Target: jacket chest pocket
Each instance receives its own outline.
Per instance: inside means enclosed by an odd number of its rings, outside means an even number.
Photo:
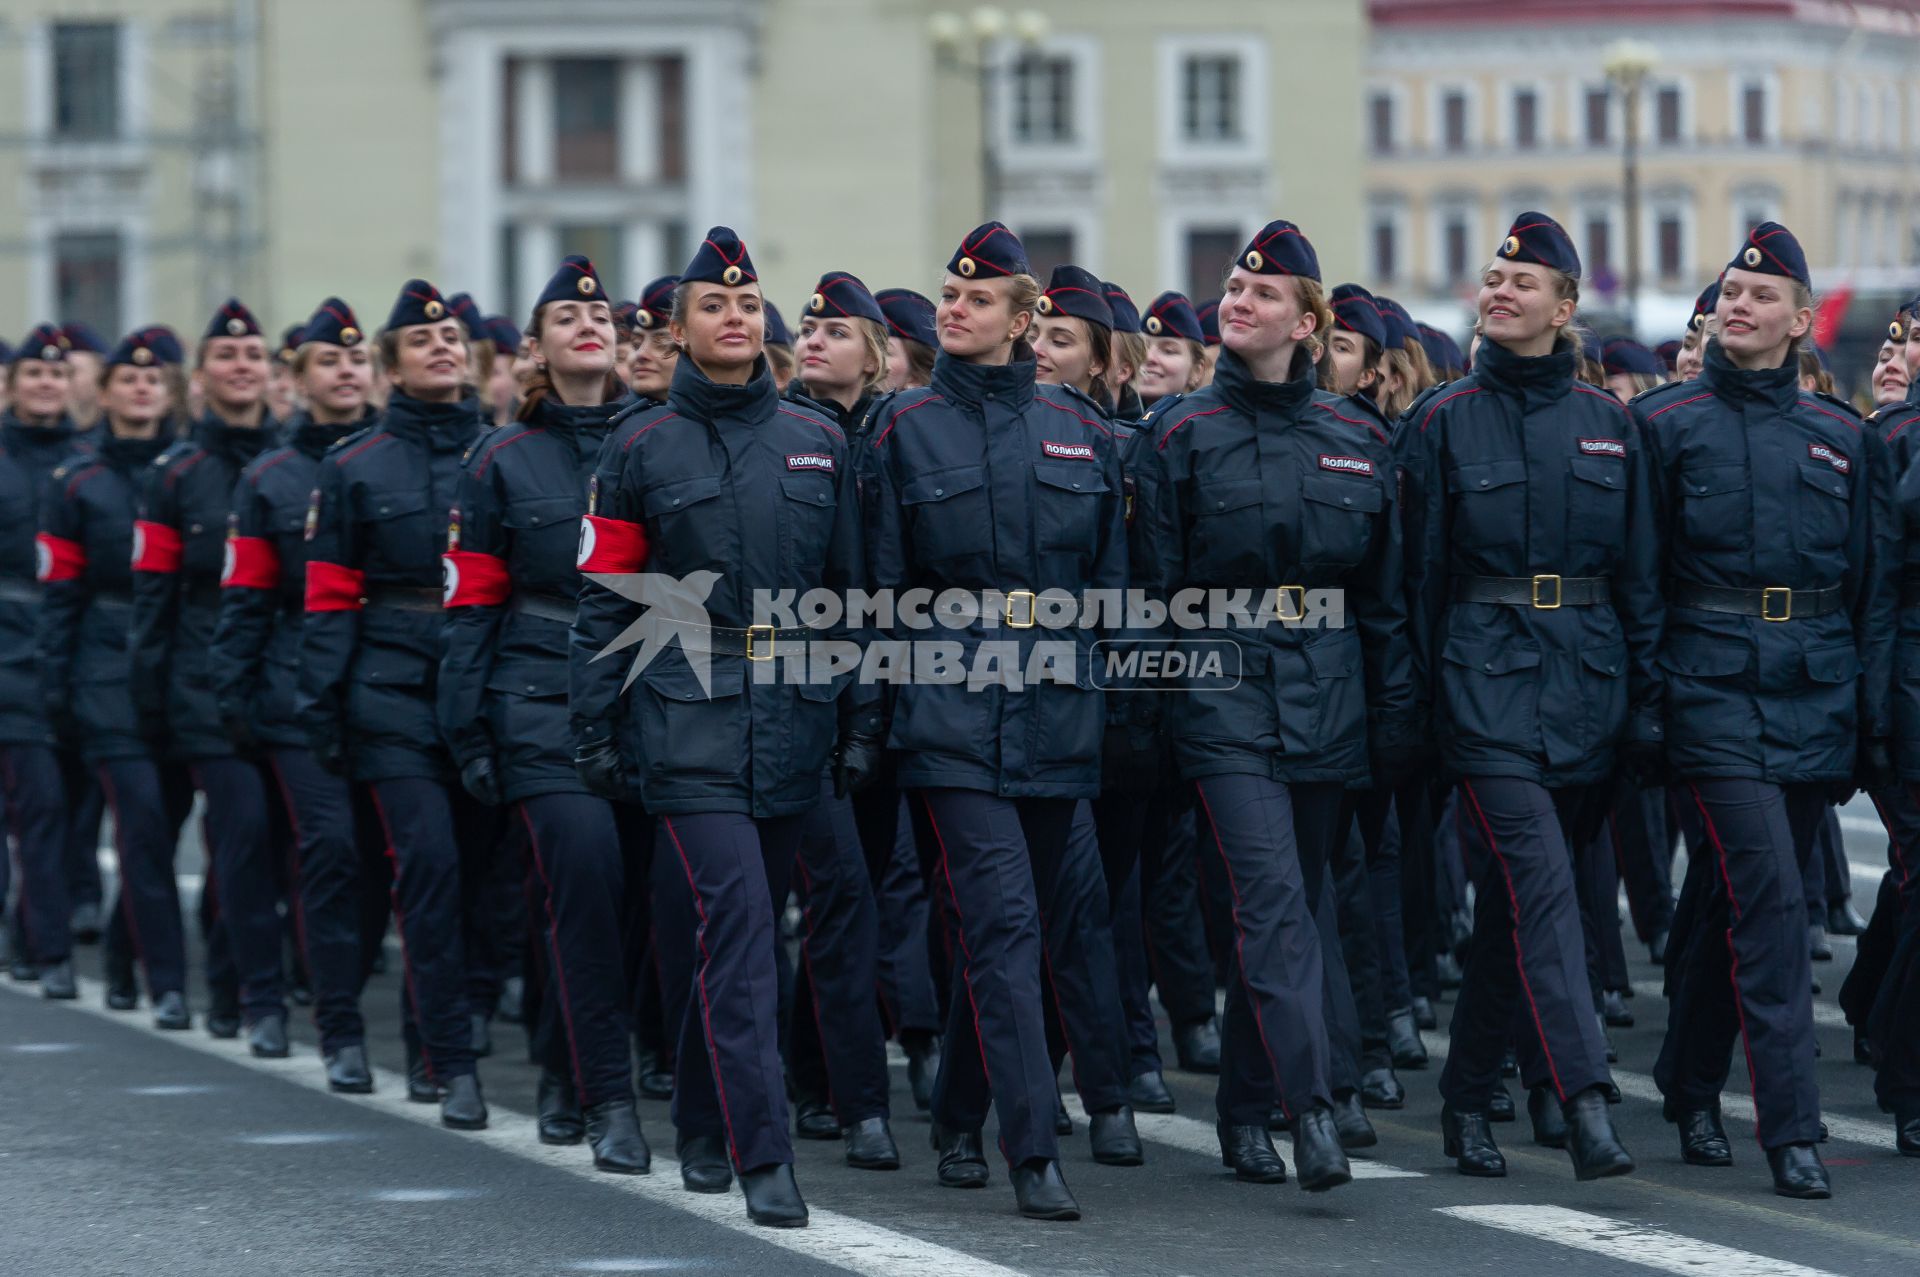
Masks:
[[[787,561],[795,567],[807,568],[823,564],[837,512],[837,499],[833,485],[824,474],[803,474],[782,477],[780,484],[784,500],[782,504],[788,524],[790,549]]]
[[[1263,517],[1261,480],[1254,478],[1196,482],[1191,508],[1192,524],[1188,564],[1210,577],[1248,564],[1255,569],[1264,568],[1266,539]]]
[[[369,491],[362,496],[361,515],[364,525],[365,549],[363,560],[369,567],[402,574],[429,572],[437,580],[445,521],[444,510],[436,518],[427,493],[417,490]]]
[[[1042,551],[1093,556],[1098,546],[1101,498],[1109,490],[1098,467],[1082,462],[1040,462],[1034,464],[1035,490],[1035,532],[1037,548]]]
[[[1796,492],[1796,519],[1801,550],[1840,550],[1845,544],[1850,518],[1849,484],[1847,478],[1823,463],[1802,463],[1799,468],[1801,481]]]
[[[1377,481],[1314,473],[1305,476],[1302,483],[1301,540],[1296,556],[1301,562],[1347,567],[1359,564],[1368,551],[1374,517],[1383,509],[1384,495]]]
[[[1521,457],[1463,464],[1454,469],[1452,510],[1455,538],[1476,546],[1507,545],[1524,536],[1526,513],[1525,503],[1527,466]]]
[[[1571,459],[1567,499],[1568,542],[1573,544],[1593,546],[1613,551],[1625,542],[1627,468],[1622,461],[1599,457],[1576,457]]]
[[[729,520],[723,520],[724,505],[717,501],[724,489],[720,475],[708,475],[658,485],[644,494],[642,501],[643,514],[650,527],[655,560],[663,570],[679,573],[698,568],[725,565],[735,547]]]
[[[1687,542],[1696,549],[1735,550],[1745,545],[1751,533],[1752,522],[1749,501],[1749,481],[1744,464],[1702,466],[1683,469],[1680,476],[1681,509],[1681,529]]]
[[[992,546],[992,514],[987,495],[984,466],[962,466],[916,475],[903,486],[900,497],[918,560],[932,564],[947,563],[971,557],[988,557]]]
[[[515,580],[530,585],[570,583],[576,580],[575,571],[577,533],[585,501],[562,495],[519,498],[509,502],[501,514],[501,522],[511,537],[510,556]]]

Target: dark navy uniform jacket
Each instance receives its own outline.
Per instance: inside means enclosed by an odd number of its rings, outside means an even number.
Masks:
[[[1123,591],[1128,583],[1122,475],[1114,432],[1082,397],[1056,386],[1035,386],[1032,354],[1021,343],[1007,366],[973,365],[939,354],[929,387],[897,393],[874,422],[863,465],[868,529],[868,574],[875,589],[956,589],[991,600],[1004,596],[1016,623],[1032,617],[1034,601],[1025,592],[1064,591],[1078,606],[1086,590]],[[1018,686],[970,687],[919,679],[897,688],[888,743],[897,753],[897,783],[904,788],[960,787],[1011,797],[1095,797],[1099,790],[1106,699],[1092,672],[1095,616],[1080,611],[1069,629],[1010,625],[998,606],[982,606],[965,629],[895,627],[892,638],[958,644],[962,670],[973,670],[981,643],[994,642],[1023,677]],[[1050,676],[1026,683],[1035,643],[1068,644],[1073,668],[1054,661]]]
[[[1135,580],[1155,598],[1171,599],[1181,590],[1216,591],[1254,610],[1254,628],[1164,629],[1166,638],[1238,642],[1241,680],[1228,688],[1193,687],[1168,703],[1175,760],[1185,778],[1244,773],[1286,782],[1366,780],[1370,747],[1410,745],[1415,724],[1402,583],[1400,538],[1386,434],[1375,417],[1315,387],[1313,365],[1302,350],[1288,382],[1258,383],[1236,353],[1221,354],[1213,384],[1156,411],[1148,424],[1152,445],[1141,447],[1132,535]],[[1281,586],[1343,594],[1332,623],[1289,626],[1280,618],[1298,613],[1301,597],[1277,598]]]
[[[219,610],[229,511],[238,474],[272,442],[277,428],[269,417],[256,428],[231,426],[209,415],[194,424],[190,438],[171,445],[144,477],[134,548],[134,610],[131,641],[132,691],[137,715],[151,736],[165,739],[170,755],[190,759],[229,756],[234,749],[220,719],[214,684],[213,638]]]
[[[1843,402],[1801,391],[1793,359],[1779,369],[1746,372],[1731,365],[1717,341],[1709,344],[1700,380],[1639,395],[1632,406],[1651,456],[1662,535],[1669,610],[1661,655],[1669,758],[1679,776],[1747,777],[1775,783],[1845,781],[1853,774],[1857,738],[1890,736],[1889,683],[1894,636],[1898,550],[1891,467],[1884,444]],[[1841,588],[1843,609],[1781,622],[1673,606],[1673,592],[1680,581],[1754,590]]]
[[[94,452],[68,461],[53,472],[42,502],[39,541],[39,573],[44,592],[36,639],[42,703],[52,721],[70,714],[79,733],[78,750],[91,762],[151,756],[153,749],[137,723],[129,685],[129,637],[132,614],[132,547],[138,488],[147,469],[171,441],[164,437],[141,440],[115,438],[107,434]]]
[[[589,574],[714,574],[705,625],[732,630],[754,625],[754,593],[862,588],[859,517],[844,433],[817,411],[782,401],[763,361],[747,385],[715,384],[688,358],[680,359],[665,405],[644,407],[621,420],[602,448],[581,530],[580,567]],[[653,813],[740,812],[762,818],[798,814],[813,807],[836,736],[848,674],[827,682],[753,681],[743,650],[712,654],[705,689],[678,642],[659,651],[623,692],[637,646],[597,659],[643,611],[634,600],[590,580],[583,584],[571,640],[570,710],[577,742],[617,738],[638,770],[640,798]],[[854,686],[844,697],[849,727],[872,717],[877,689]],[[843,626],[820,637],[848,639]]]
[[[1920,441],[1920,392],[1910,386],[1907,398],[1901,402],[1888,405],[1874,413],[1868,422],[1878,431],[1890,454],[1896,475],[1904,475],[1910,467],[1916,446]]]
[[[1620,740],[1660,740],[1658,656],[1662,619],[1658,534],[1652,515],[1649,457],[1631,413],[1614,395],[1575,380],[1575,354],[1567,348],[1536,358],[1520,357],[1491,341],[1483,343],[1472,373],[1416,400],[1396,429],[1395,450],[1404,475],[1409,617],[1423,706],[1430,706],[1443,760],[1458,775],[1519,777],[1554,786],[1596,783],[1609,777]],[[1609,578],[1611,604],[1532,607],[1452,599],[1456,579],[1469,576],[1526,578]],[[1541,600],[1552,602],[1557,586],[1542,581]]]
[[[37,580],[36,532],[39,513],[53,471],[80,453],[71,422],[63,418],[50,427],[28,427],[10,412],[0,415],[0,744],[53,745],[53,732],[42,711],[34,634],[43,590]]]
[[[306,567],[305,519],[321,458],[328,448],[365,427],[365,420],[344,426],[319,424],[303,412],[295,416],[281,433],[287,444],[263,452],[243,469],[232,493],[218,618],[212,644],[212,677],[221,722],[246,722],[259,742],[281,748],[304,747],[308,740],[295,714]]]
[[[442,647],[442,558],[463,455],[482,431],[476,401],[429,404],[396,391],[377,425],[340,443],[322,459],[308,514],[306,613],[302,623],[298,716],[316,749],[343,739],[353,779],[368,781],[413,777],[452,781],[452,766],[435,717],[435,684]]]
[[[510,423],[489,433],[469,454],[459,489],[455,524],[449,529],[445,586],[447,613],[436,710],[457,764],[482,755],[493,756],[506,802],[542,794],[587,792],[572,763],[573,741],[568,715],[568,637],[581,583],[576,552],[589,481],[618,406],[569,407],[549,397],[536,406],[531,421]]]

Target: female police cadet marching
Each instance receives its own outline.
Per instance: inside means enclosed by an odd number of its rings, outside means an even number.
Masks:
[[[284,427],[285,444],[262,453],[243,469],[232,491],[219,617],[212,638],[212,674],[219,718],[239,755],[263,759],[289,815],[295,846],[295,916],[314,990],[314,1015],[329,1085],[335,1091],[365,1093],[373,1088],[359,998],[385,926],[385,910],[374,897],[362,864],[371,815],[343,778],[319,767],[295,712],[306,569],[305,516],[323,454],[333,445],[366,425],[373,369],[365,333],[346,302],[329,297],[304,326],[289,369],[305,406]]]
[[[1755,227],[1724,272],[1699,380],[1640,396],[1632,406],[1649,448],[1663,530],[1668,612],[1663,653],[1668,766],[1703,823],[1709,853],[1690,864],[1681,904],[1692,914],[1684,935],[1676,922],[1669,1029],[1654,1073],[1689,1163],[1724,1166],[1732,1157],[1718,1111],[1735,1037],[1744,1036],[1755,1101],[1756,1132],[1782,1196],[1824,1198],[1832,1191],[1815,1145],[1820,1136],[1808,943],[1799,874],[1835,784],[1874,787],[1890,781],[1888,694],[1897,598],[1891,468],[1883,443],[1845,404],[1800,390],[1795,348],[1812,327],[1812,297],[1804,255],[1791,232],[1774,222]]]
[[[625,370],[625,380],[634,397],[654,403],[663,402],[671,385],[679,354],[670,329],[672,299],[680,279],[671,275],[654,279],[647,284],[636,304],[632,319],[633,338]]]
[[[586,506],[587,481],[622,394],[614,372],[616,338],[605,289],[586,257],[567,257],[536,300],[528,329],[537,365],[513,422],[491,433],[466,459],[444,556],[446,621],[436,711],[468,794],[482,803],[512,805],[544,897],[549,982],[533,1044],[542,1066],[540,1138],[551,1143],[591,1142],[595,1166],[615,1173],[642,1173],[651,1161],[634,1106],[631,1051],[632,1013],[623,961],[623,901],[646,882],[651,839],[644,811],[589,793],[573,766],[567,707],[566,635],[580,585],[575,555],[578,522]]]
[[[431,283],[413,279],[401,289],[379,338],[381,361],[393,390],[378,426],[346,442],[322,459],[307,516],[308,547],[297,711],[316,759],[326,769],[369,786],[396,873],[393,892],[405,966],[402,989],[411,1100],[440,1103],[442,1123],[456,1129],[484,1128],[488,1116],[476,1072],[473,1018],[491,1003],[490,991],[472,988],[471,968],[480,962],[472,928],[463,926],[463,905],[480,891],[495,832],[493,813],[464,793],[434,717],[434,679],[442,647],[441,554],[463,454],[481,430],[477,401],[463,398],[468,356],[464,327]]]
[[[1576,383],[1568,326],[1578,303],[1579,260],[1563,228],[1542,213],[1522,212],[1482,276],[1478,304],[1483,338],[1472,375],[1417,400],[1400,426],[1395,445],[1405,482],[1409,615],[1423,708],[1432,714],[1446,769],[1458,776],[1468,843],[1481,863],[1472,955],[1454,1019],[1453,1044],[1441,1081],[1445,1150],[1464,1175],[1503,1176],[1506,1164],[1491,1135],[1488,1112],[1512,1025],[1539,1046],[1545,1076],[1533,1077],[1536,1136],[1562,1140],[1580,1180],[1632,1171],[1608,1115],[1606,1045],[1592,1004],[1573,874],[1573,851],[1586,845],[1603,820],[1618,749],[1639,766],[1659,747],[1656,654],[1661,614],[1646,456],[1638,430],[1616,397]],[[1541,1108],[1559,1106],[1566,1129]]]
[[[177,883],[173,871],[174,841],[156,751],[141,730],[128,684],[128,638],[131,619],[134,524],[139,489],[149,464],[170,444],[163,428],[175,406],[171,389],[182,353],[171,337],[149,330],[130,334],[110,353],[100,375],[100,400],[107,431],[95,451],[56,468],[42,502],[37,563],[44,591],[36,642],[42,707],[60,739],[71,744],[95,770],[113,814],[123,906],[159,1028],[185,1030],[192,1024],[185,998],[185,954]]]
[[[862,444],[870,578],[877,587],[968,591],[1005,614],[940,631],[971,662],[989,629],[1028,665],[1041,591],[1119,590],[1126,582],[1119,462],[1110,430],[1077,397],[1035,385],[1033,352],[1026,341],[1040,294],[1019,239],[997,221],[971,231],[947,264],[936,319],[941,347],[929,388],[897,394]],[[1077,1205],[1060,1174],[1053,1116],[1057,1097],[1041,998],[1042,947],[1037,884],[1053,882],[1078,799],[1098,794],[1104,698],[1086,676],[1094,633],[1083,618],[1050,636],[1074,645],[1074,682],[988,687],[911,682],[897,688],[890,735],[899,784],[924,811],[961,949],[933,1106],[944,1182],[985,1183],[979,1111],[960,1111],[985,1081],[1000,1119],[1001,1142],[1022,1214],[1043,1219],[1077,1219]],[[977,1032],[977,1052],[953,1046]]]
[[[577,764],[597,789],[629,793],[637,773],[639,798],[658,819],[657,848],[680,867],[697,917],[695,968],[678,993],[685,999],[674,1107],[684,1183],[693,1191],[724,1192],[737,1166],[751,1219],[771,1227],[804,1225],[808,1212],[794,1181],[778,1042],[774,919],[806,813],[817,801],[830,750],[851,786],[871,775],[878,746],[870,692],[749,677],[749,664],[803,652],[810,631],[759,625],[753,601],[762,592],[826,589],[842,593],[861,584],[859,529],[843,432],[817,412],[781,401],[763,353],[766,316],[748,248],[728,228],[715,227],[704,238],[676,291],[672,328],[683,350],[666,403],[625,419],[603,447],[581,533],[579,566],[586,575],[571,641],[571,701]],[[623,634],[645,603],[685,602],[693,590],[700,623],[676,616],[673,647],[646,638],[630,697],[623,694],[624,660],[595,660],[633,641]],[[680,592],[665,601],[646,592],[665,578]]]
[[[1139,506],[1131,529],[1135,578],[1160,599],[1190,589],[1240,593],[1260,600],[1253,630],[1208,629],[1190,636],[1238,643],[1242,676],[1232,688],[1189,688],[1169,707],[1176,762],[1200,800],[1202,845],[1220,857],[1231,892],[1237,973],[1229,982],[1218,1103],[1221,1158],[1241,1179],[1279,1183],[1286,1173],[1267,1132],[1276,1101],[1292,1129],[1298,1181],[1309,1192],[1330,1189],[1352,1178],[1334,1120],[1322,949],[1339,943],[1315,927],[1330,846],[1347,834],[1345,785],[1368,775],[1370,748],[1390,771],[1402,766],[1413,726],[1398,548],[1383,430],[1314,385],[1319,338],[1330,326],[1313,248],[1291,222],[1265,226],[1235,259],[1221,308],[1222,349],[1212,384],[1149,420],[1154,441],[1138,468]],[[1319,626],[1302,611],[1309,590],[1343,592],[1340,622]]]

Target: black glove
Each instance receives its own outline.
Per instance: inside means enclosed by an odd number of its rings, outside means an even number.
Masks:
[[[347,772],[346,752],[342,736],[337,727],[309,730],[310,749],[319,766],[333,776],[345,776]]]
[[[502,801],[502,788],[493,757],[489,754],[481,754],[471,758],[462,765],[460,775],[462,785],[469,794],[478,801],[489,806],[498,806]]]
[[[1618,748],[1618,766],[1621,773],[1635,786],[1643,789],[1663,786],[1668,779],[1666,752],[1663,742],[1644,739],[1628,739]]]
[[[1895,785],[1898,779],[1891,753],[1890,742],[1884,737],[1862,737],[1858,743],[1855,770],[1855,780],[1859,788],[1870,791]]]
[[[842,732],[833,754],[832,769],[835,797],[843,798],[867,788],[878,773],[881,763],[882,740],[875,734],[858,730],[847,730]]]
[[[577,744],[574,757],[576,771],[591,792],[610,800],[626,801],[632,798],[626,780],[626,765],[614,737],[610,736],[585,740]]]

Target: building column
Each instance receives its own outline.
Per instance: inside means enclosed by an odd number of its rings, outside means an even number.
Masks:
[[[623,62],[621,71],[618,172],[623,182],[637,184],[658,180],[661,164],[660,74],[657,60],[645,57],[629,57]]]

